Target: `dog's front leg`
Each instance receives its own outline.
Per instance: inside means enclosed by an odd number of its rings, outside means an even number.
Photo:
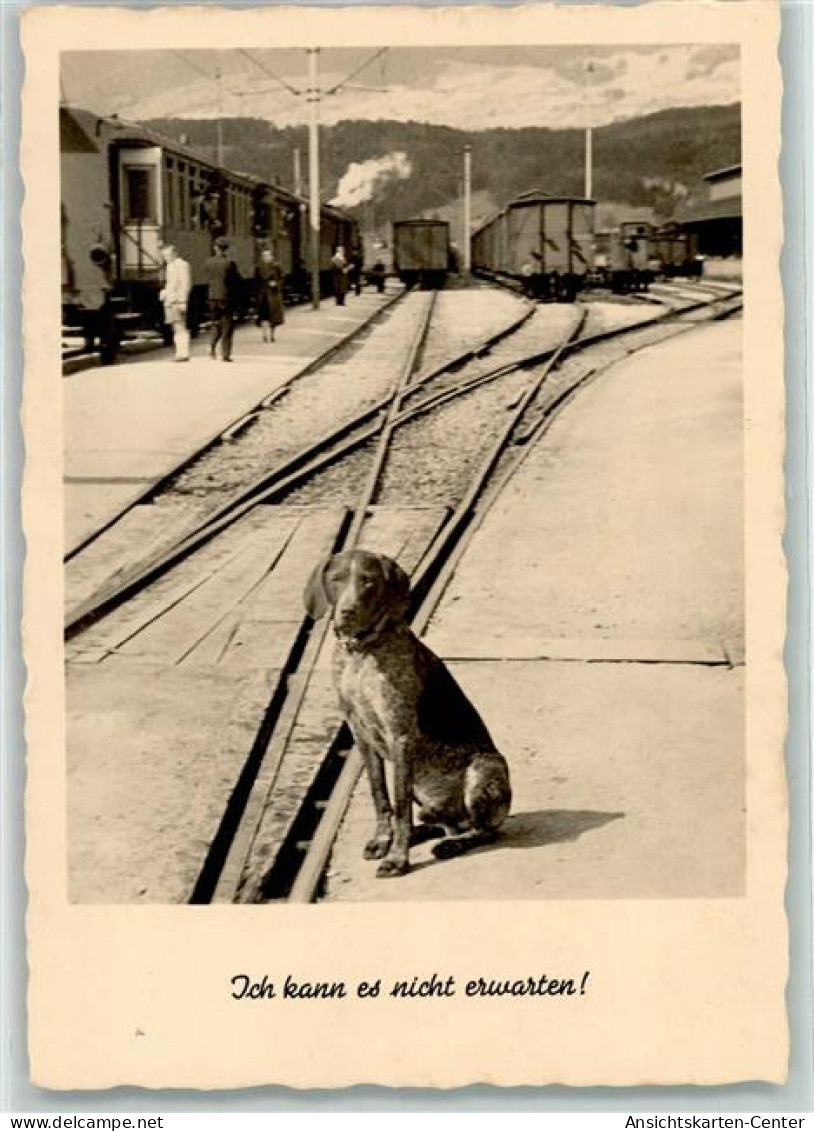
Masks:
[[[393,828],[392,811],[388,795],[384,765],[383,760],[376,751],[366,743],[357,739],[357,745],[361,752],[365,763],[373,801],[376,819],[376,827],[374,835],[366,844],[363,853],[364,859],[380,859],[386,856],[393,838]]]
[[[394,745],[394,796],[393,837],[390,849],[377,870],[377,877],[389,877],[405,874],[409,869],[409,852],[412,822],[413,786],[413,753],[412,744],[406,739],[400,739]]]

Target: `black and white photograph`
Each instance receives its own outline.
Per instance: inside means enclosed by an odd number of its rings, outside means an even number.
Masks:
[[[104,903],[737,896],[744,886],[744,805],[741,306],[742,224],[739,47],[723,44],[628,47],[426,48],[72,52],[63,54],[59,113],[65,447],[69,875],[71,900]]]
[[[85,12],[79,24],[54,10],[30,22],[24,160],[29,162],[26,234],[28,496],[31,786],[35,1062],[56,1086],[196,1086],[384,1084],[717,1082],[782,1076],[784,1070],[785,858],[782,493],[781,215],[775,178],[780,96],[770,6],[746,2],[570,12],[371,11],[358,24],[318,11]],[[105,1073],[86,1068],[70,1044],[76,993],[57,972],[93,954],[96,1002],[82,1029]],[[417,1030],[420,1011],[427,1034],[402,1059],[368,1039],[374,1016]],[[314,1024],[345,1036],[311,1059],[305,1039]],[[469,1035],[460,1057],[436,1059],[460,1029]],[[62,924],[55,952],[46,945],[46,923]]]

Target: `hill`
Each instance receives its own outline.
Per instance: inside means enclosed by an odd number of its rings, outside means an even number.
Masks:
[[[472,145],[472,185],[481,209],[495,206],[534,186],[549,192],[579,196],[584,186],[584,132],[576,129],[500,128],[471,132],[416,122],[378,121],[343,121],[320,130],[322,200],[333,200],[343,184],[338,201],[379,230],[391,220],[452,209],[461,192],[463,147]],[[594,197],[600,202],[614,202],[613,208],[648,210],[658,219],[669,218],[679,201],[700,193],[703,173],[740,161],[741,147],[740,104],[724,106],[672,109],[598,128],[594,132]],[[263,119],[231,118],[223,120],[224,165],[293,187],[294,151],[299,147],[304,175],[307,168],[307,130],[303,127],[278,128]],[[177,140],[183,140],[212,158],[215,141],[214,121],[173,118],[151,120],[147,125]]]

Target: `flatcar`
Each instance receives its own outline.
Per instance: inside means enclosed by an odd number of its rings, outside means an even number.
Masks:
[[[172,243],[190,264],[193,284],[188,317],[193,331],[204,317],[206,298],[205,265],[216,237],[225,235],[244,283],[242,306],[249,307],[254,272],[261,247],[272,246],[283,270],[285,297],[292,302],[309,292],[307,202],[276,184],[217,167],[196,152],[145,127],[74,108],[60,108],[63,322],[80,328],[88,345],[100,337],[103,361],[113,360],[121,331],[130,321],[161,330],[164,316],[159,297],[164,275],[161,245]],[[321,211],[322,242],[320,268],[324,290],[331,287],[330,255],[336,246],[354,247],[358,241],[358,225],[338,210],[325,206]]]
[[[588,198],[555,196],[534,189],[519,196],[472,234],[471,245],[473,271],[480,274],[517,280],[531,297],[561,301],[573,301],[592,273],[594,264],[594,220],[595,202]]]
[[[425,219],[413,219],[393,222],[393,266],[397,275],[408,287],[416,285],[432,289],[443,286],[449,269],[450,257],[450,225],[445,221]]]

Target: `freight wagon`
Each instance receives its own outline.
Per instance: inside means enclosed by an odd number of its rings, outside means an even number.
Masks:
[[[114,359],[120,336],[130,324],[163,329],[163,310],[158,296],[165,280],[161,246],[172,243],[190,264],[193,286],[187,315],[193,331],[205,316],[207,291],[205,265],[217,236],[225,236],[243,281],[242,307],[249,308],[260,249],[272,246],[283,270],[285,296],[290,302],[309,293],[307,203],[280,186],[220,168],[196,152],[145,127],[63,106],[60,110],[62,286],[64,324],[78,326],[89,346],[99,337],[105,363]],[[326,207],[321,211],[322,251],[320,266],[322,287],[329,291],[333,283],[329,257],[338,244],[353,248],[358,240],[358,226],[338,210]]]
[[[551,196],[536,188],[518,197],[473,233],[471,244],[473,270],[477,273],[518,280],[531,297],[572,302],[586,283],[594,265],[594,201],[586,198]]]
[[[648,222],[626,221],[618,229],[597,233],[595,243],[595,278],[600,285],[609,286],[614,293],[646,290],[654,278],[657,268],[654,258],[656,251],[653,239],[653,228]]]
[[[427,288],[443,287],[449,267],[450,253],[450,238],[449,223],[437,220],[414,219],[393,222],[393,267],[400,279],[409,287],[416,285]]]
[[[678,276],[697,277],[703,273],[703,261],[697,250],[697,237],[694,233],[686,231],[677,222],[670,222],[656,230],[653,237],[655,256],[659,262],[662,274],[669,278]]]

